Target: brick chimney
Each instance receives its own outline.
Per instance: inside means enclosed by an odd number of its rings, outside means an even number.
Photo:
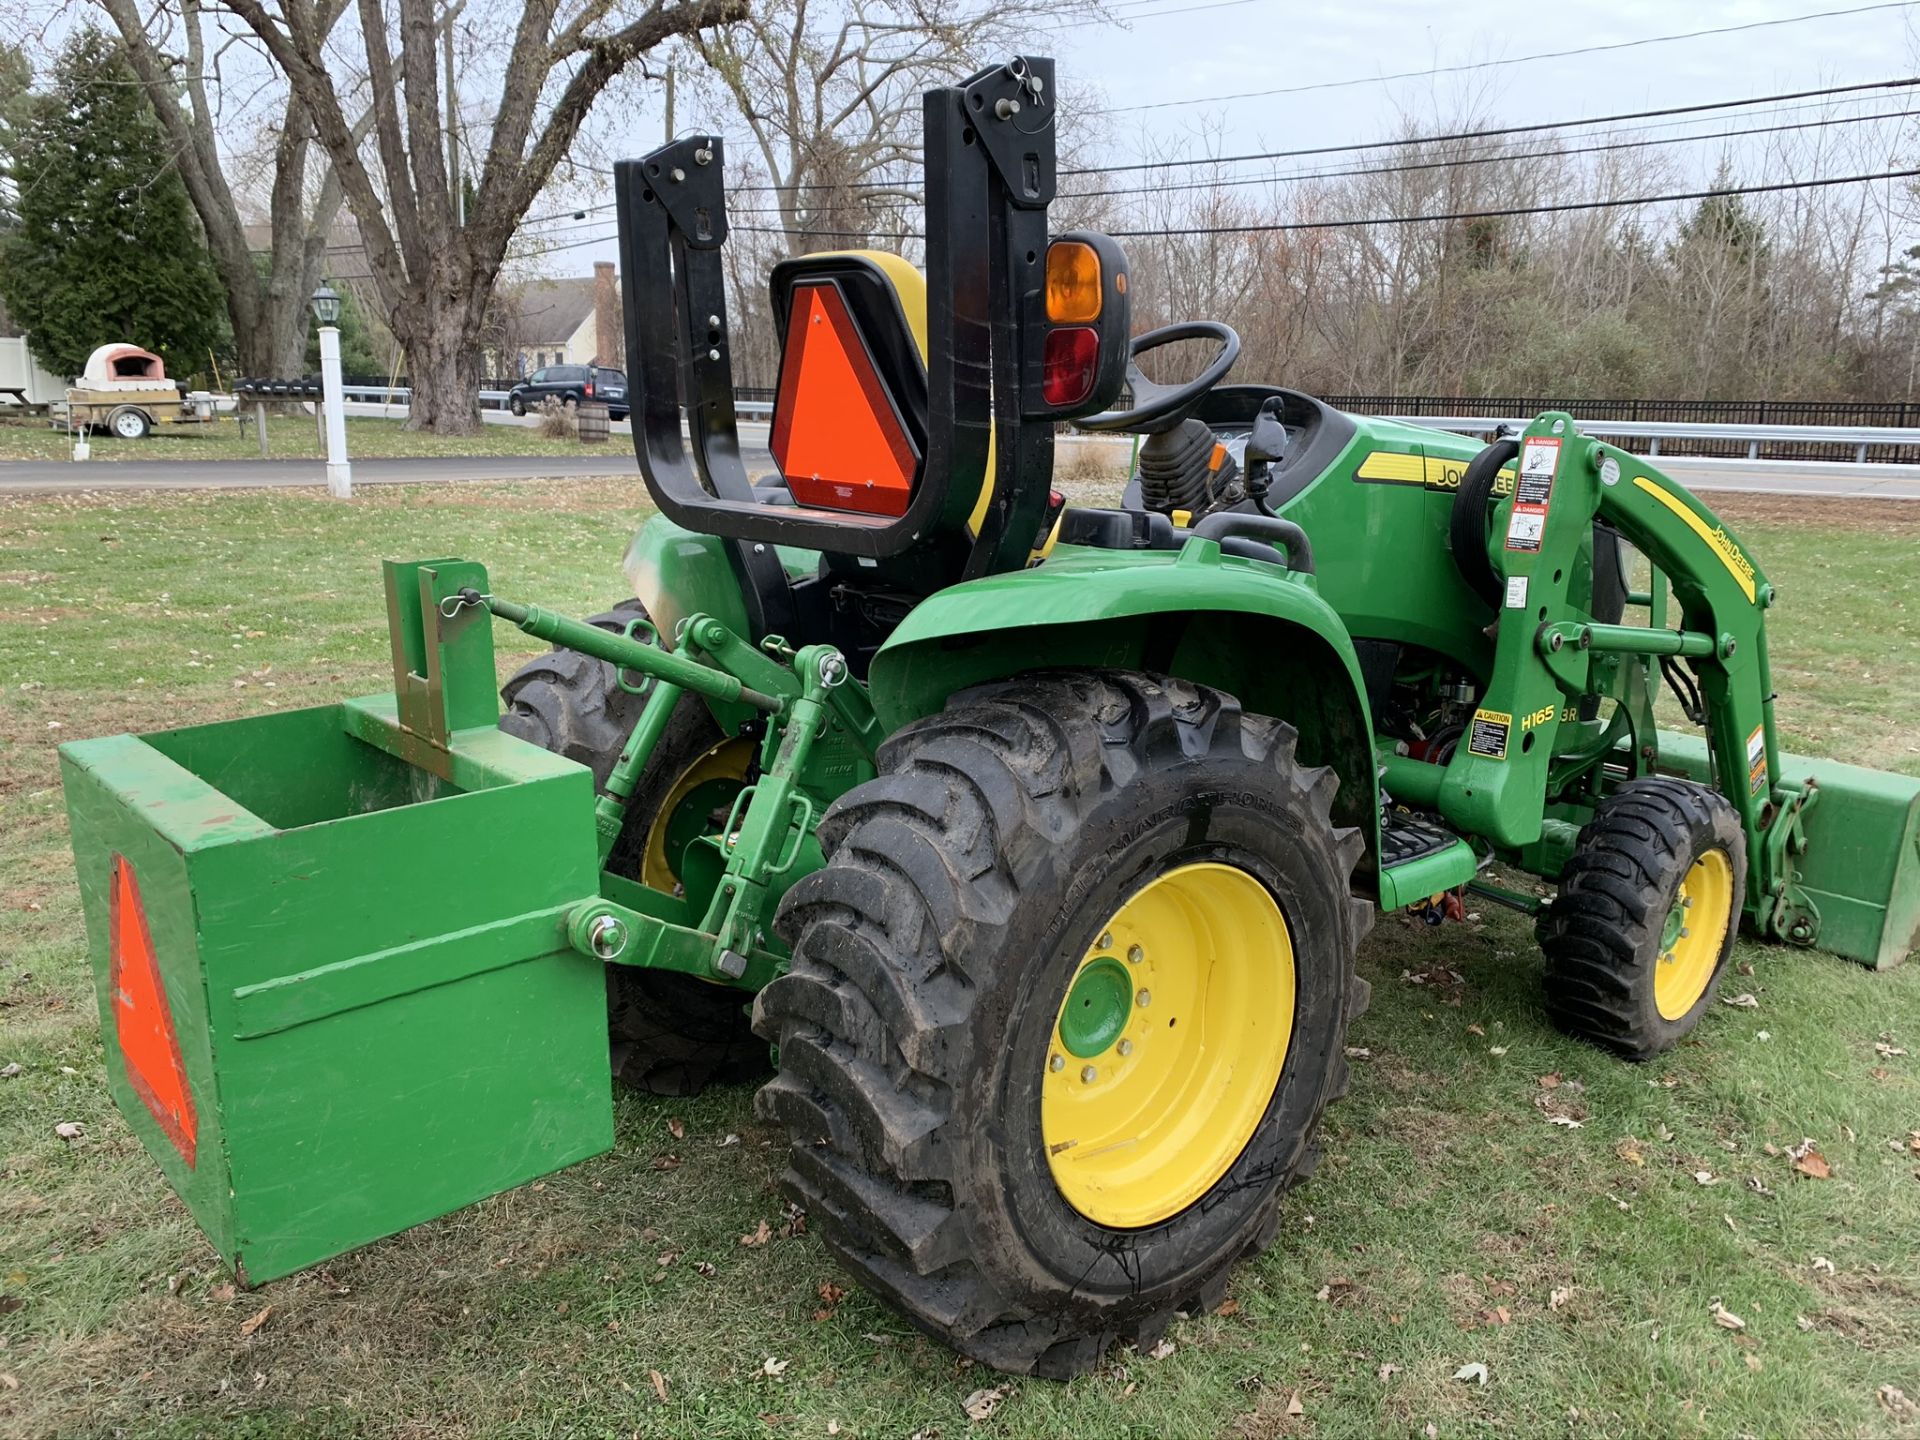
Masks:
[[[594,268],[594,309],[597,364],[624,369],[624,331],[615,264],[608,261],[598,261]]]

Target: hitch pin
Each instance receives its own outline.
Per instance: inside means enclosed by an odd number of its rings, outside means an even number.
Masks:
[[[456,617],[462,609],[474,606],[484,606],[492,597],[488,595],[483,595],[468,586],[453,595],[443,598],[437,607],[442,618],[450,620]]]

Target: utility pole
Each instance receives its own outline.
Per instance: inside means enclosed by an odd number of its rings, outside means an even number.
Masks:
[[[665,71],[665,141],[670,142],[675,138],[675,71],[673,65],[669,64]]]

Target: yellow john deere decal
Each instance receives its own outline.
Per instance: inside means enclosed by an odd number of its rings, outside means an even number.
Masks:
[[[1355,472],[1354,480],[1364,483],[1419,485],[1429,490],[1451,493],[1457,491],[1469,461],[1390,451],[1373,451],[1365,458]],[[1503,498],[1513,492],[1513,473],[1510,465],[1497,474],[1494,484],[1494,495]]]
[[[1680,500],[1644,476],[1636,476],[1634,484],[1657,500],[1699,536],[1725,565],[1748,600],[1752,603],[1756,597],[1754,568],[1722,526],[1711,527]]]

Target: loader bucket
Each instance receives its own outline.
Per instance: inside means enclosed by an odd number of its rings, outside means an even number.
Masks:
[[[1920,945],[1920,779],[1782,752],[1779,778],[1791,784],[1814,783],[1819,797],[1804,815],[1805,851],[1794,858],[1800,888],[1820,916],[1816,945],[1874,968],[1892,967]],[[1700,737],[1660,732],[1661,767],[1703,783],[1712,784],[1706,745]]]
[[[484,725],[453,735],[446,780],[400,757],[413,745],[391,696],[215,724],[68,744],[60,754],[112,1090],[118,1106],[214,1245],[244,1283],[272,1279],[610,1148],[612,1135],[602,966],[568,946],[562,911],[597,890],[590,772]]]

